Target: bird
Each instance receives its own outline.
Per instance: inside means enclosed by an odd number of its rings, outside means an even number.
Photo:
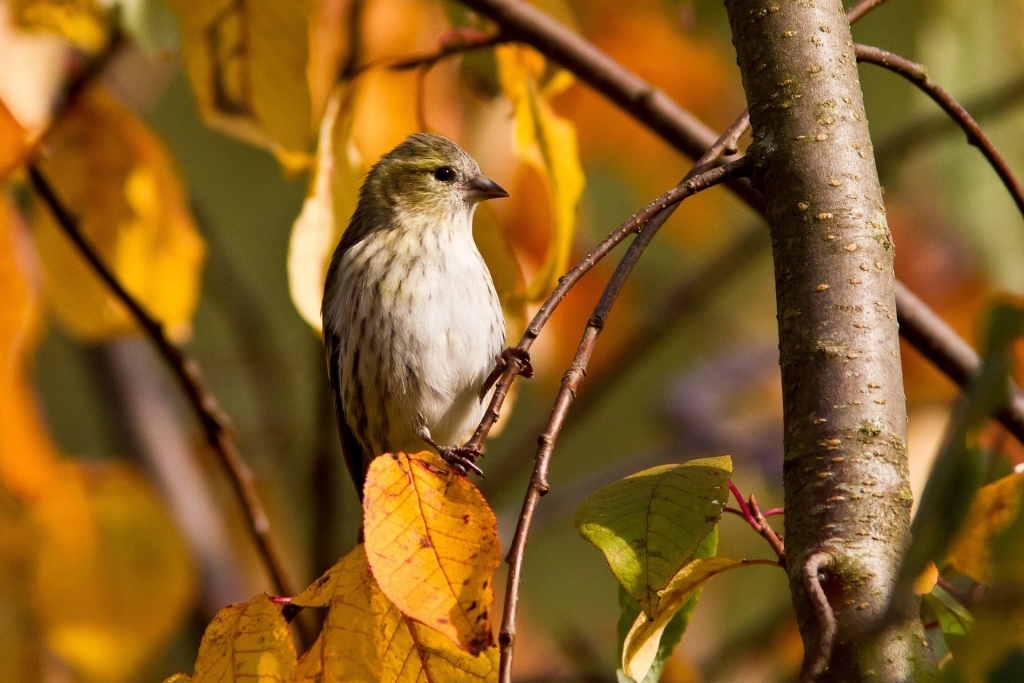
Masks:
[[[384,453],[419,452],[429,445],[462,476],[469,470],[482,475],[475,461],[480,452],[458,445],[482,418],[488,391],[502,363],[508,361],[504,316],[493,280],[471,234],[473,215],[480,201],[510,196],[504,189],[483,175],[477,162],[461,147],[439,134],[416,133],[382,156],[368,173],[360,189],[357,206],[333,254],[327,272],[321,313],[328,371],[345,460],[360,497],[370,460]]]

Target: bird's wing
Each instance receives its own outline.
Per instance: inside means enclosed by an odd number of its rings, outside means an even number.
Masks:
[[[360,499],[362,499],[365,474],[364,468],[366,460],[362,449],[351,428],[346,421],[342,399],[340,379],[340,340],[337,334],[330,331],[325,327],[324,333],[329,377],[335,404],[336,416],[344,458]]]

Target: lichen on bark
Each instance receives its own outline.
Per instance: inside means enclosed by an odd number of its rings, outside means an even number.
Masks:
[[[753,142],[748,153],[756,165],[752,181],[765,197],[774,255],[784,406],[786,541],[791,588],[803,640],[812,656],[822,629],[802,577],[805,559],[823,552],[831,559],[820,577],[838,626],[830,662],[821,681],[908,681],[925,679],[935,667],[911,596],[896,596],[896,617],[878,630],[895,588],[900,559],[908,541],[911,497],[907,476],[906,418],[894,295],[893,252],[865,114],[849,26],[839,0],[726,0],[751,120]]]

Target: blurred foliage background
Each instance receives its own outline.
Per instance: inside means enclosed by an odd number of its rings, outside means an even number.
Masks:
[[[0,662],[0,681],[154,681],[191,668],[204,626],[219,607],[269,589],[231,491],[175,385],[146,340],[105,319],[75,320],[91,293],[30,197],[24,177],[15,172],[5,194],[5,262],[29,263],[31,294],[2,290],[0,321],[34,319],[26,335],[38,335],[25,396],[17,383],[3,385],[0,404]],[[581,498],[605,483],[654,464],[729,453],[736,463],[735,482],[767,508],[781,505],[781,408],[772,274],[767,232],[750,211],[719,187],[684,203],[641,261],[614,311],[552,463],[550,494],[543,499],[527,556],[516,677],[523,681],[615,680],[616,585],[600,554],[573,530],[571,515]],[[178,236],[140,247],[142,274],[184,301],[185,312],[170,329],[203,368],[211,389],[235,424],[239,448],[253,469],[295,584],[305,586],[354,545],[361,511],[341,460],[319,336],[300,316],[289,289],[288,243],[312,181],[300,157],[315,150],[315,124],[296,150],[275,153],[204,125],[180,55],[189,49],[172,11],[155,0],[121,0],[112,8],[127,38],[99,77],[124,121],[115,133],[132,142],[132,159],[165,158],[149,162],[181,193],[152,207]],[[1024,294],[1024,221],[984,160],[917,90],[886,72],[862,66],[862,83],[902,280],[974,344],[986,304],[997,291]],[[527,282],[541,267],[556,237],[550,193],[540,174],[513,153],[513,110],[499,83],[492,49],[442,60],[418,87],[416,72],[376,67],[362,73],[345,111],[352,127],[349,145],[366,165],[423,125],[463,144],[513,197],[494,207],[494,218]],[[854,37],[918,60],[976,116],[1018,173],[1024,173],[1024,3],[1020,0],[892,0],[857,25]],[[719,130],[744,107],[724,9],[717,0],[540,0],[536,3]],[[662,681],[763,682],[793,680],[802,655],[783,572],[760,566],[710,583]],[[577,257],[643,204],[678,182],[690,162],[583,85],[573,82],[550,97],[555,112],[573,124],[586,183],[570,245]],[[96,11],[89,2],[0,2],[0,96],[23,129],[43,131],[67,75],[103,42],[102,29],[80,18]],[[601,264],[573,291],[533,350],[536,379],[520,383],[511,418],[488,444],[481,487],[497,513],[504,545],[512,536],[539,431],[611,265]],[[366,0],[359,24],[359,63],[433,52],[454,26],[479,26],[456,3],[439,0]],[[943,432],[956,387],[904,345],[912,482],[919,495]],[[316,0],[313,27],[335,40],[322,42],[324,64],[339,64],[348,50],[350,0]],[[727,516],[721,527],[721,555],[770,558],[770,549],[738,519]],[[1024,451],[994,425],[986,436],[996,473],[1024,460]],[[673,307],[678,288],[709,280],[715,283]],[[44,169],[61,173],[60,143],[51,139]],[[328,95],[313,91],[313,123]],[[180,205],[182,225],[168,214]],[[195,10],[175,1],[183,17]]]

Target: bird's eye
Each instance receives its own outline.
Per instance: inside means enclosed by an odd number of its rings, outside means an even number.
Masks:
[[[448,166],[444,166],[437,168],[434,172],[434,176],[438,181],[445,182],[449,182],[453,180],[455,176],[454,170]]]

